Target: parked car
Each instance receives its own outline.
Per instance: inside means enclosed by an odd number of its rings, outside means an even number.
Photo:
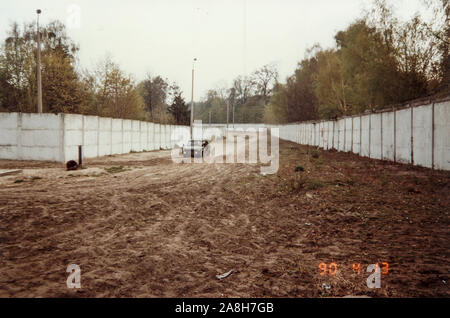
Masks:
[[[202,157],[206,154],[208,153],[209,147],[208,148],[209,142],[206,140],[189,140],[182,148],[182,152],[184,157]]]

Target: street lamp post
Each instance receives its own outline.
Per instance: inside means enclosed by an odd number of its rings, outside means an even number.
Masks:
[[[197,58],[195,58],[193,59],[192,70],[192,82],[191,101],[191,106],[190,125],[190,131],[191,139],[193,139],[193,130],[194,112],[194,65],[196,60],[197,62]]]
[[[227,114],[226,116],[227,124],[226,126],[228,130],[229,124],[229,97],[227,100],[227,105],[226,103],[227,109]]]
[[[232,116],[233,124],[233,128],[236,126],[234,126],[235,124],[235,106],[233,101],[232,110]]]
[[[41,52],[40,37],[39,20],[39,16],[42,10],[38,9],[37,10],[37,61],[37,95],[38,101],[37,99],[38,107],[38,113],[43,113],[42,97],[42,93],[41,72]]]

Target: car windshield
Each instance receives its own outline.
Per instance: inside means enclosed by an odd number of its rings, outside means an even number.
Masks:
[[[202,141],[200,140],[191,140],[190,143],[191,146],[202,146]]]

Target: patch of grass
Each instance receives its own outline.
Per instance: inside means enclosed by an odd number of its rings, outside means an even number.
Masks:
[[[123,172],[127,170],[122,166],[112,166],[114,167],[105,168],[105,171],[108,173],[113,174]]]
[[[390,176],[386,174],[385,173],[382,177],[382,186],[386,186],[389,182],[390,184]]]
[[[415,185],[421,185],[423,183],[421,179],[414,175],[413,177],[413,181]]]
[[[319,180],[309,180],[306,184],[305,186],[307,190],[314,190],[325,187],[326,185],[323,181]]]
[[[311,151],[311,156],[312,158],[317,159],[320,157],[320,151],[316,149],[315,149]]]
[[[323,157],[320,157],[318,158],[313,162],[315,166],[320,166],[324,164],[324,160]]]
[[[363,164],[365,169],[371,169],[373,167],[372,163],[368,161],[364,161]]]
[[[295,172],[301,172],[305,171],[305,168],[303,166],[299,165],[295,167]]]
[[[349,186],[354,186],[356,182],[354,178],[355,177],[349,177],[351,178],[347,180],[343,180],[337,179],[332,182],[327,183],[330,185],[340,186],[342,187]]]
[[[284,185],[285,190],[290,191],[298,191],[304,189],[305,185],[307,181],[307,177],[303,174],[294,174],[294,175],[285,180]]]
[[[22,179],[17,179],[13,182],[16,183],[21,183],[25,181]]]

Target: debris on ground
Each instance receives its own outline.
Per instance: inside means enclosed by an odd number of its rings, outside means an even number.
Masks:
[[[233,269],[225,273],[220,275],[216,275],[216,277],[220,280],[224,279],[233,273],[234,270]]]
[[[4,169],[0,169],[0,177],[4,176],[8,176],[13,174],[17,174],[23,171],[19,169],[8,170]]]
[[[67,171],[77,170],[79,167],[79,166],[76,161],[72,160],[69,160],[66,164]]]

